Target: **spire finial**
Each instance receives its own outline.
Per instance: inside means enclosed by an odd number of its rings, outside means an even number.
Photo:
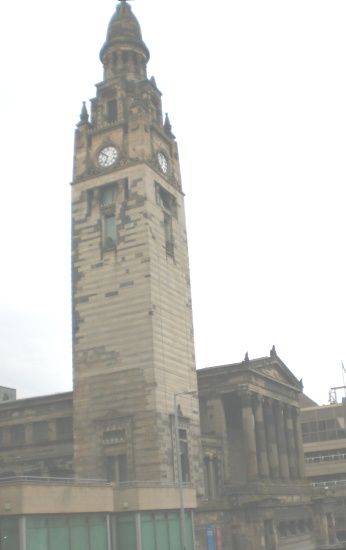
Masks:
[[[86,103],[84,100],[83,103],[80,116],[80,124],[83,124],[88,123],[89,117],[88,111],[87,110]]]
[[[172,126],[169,119],[168,114],[169,113],[165,113],[164,130],[165,133],[169,136],[175,138],[171,130],[172,128]]]
[[[275,345],[273,345],[272,349],[270,351],[270,356],[277,356],[276,349],[275,350]]]

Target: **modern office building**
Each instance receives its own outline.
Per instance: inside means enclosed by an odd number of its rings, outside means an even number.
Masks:
[[[334,513],[337,538],[341,541],[346,541],[346,420],[345,411],[346,403],[344,398],[338,403],[335,399],[328,405],[319,406],[313,403],[308,404],[301,411],[302,432],[306,466],[306,472],[308,479],[316,488],[335,499]]]

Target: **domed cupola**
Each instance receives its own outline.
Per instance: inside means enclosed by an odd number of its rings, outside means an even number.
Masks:
[[[138,21],[132,12],[132,8],[127,2],[122,0],[117,6],[115,12],[110,21],[108,28],[106,41],[100,52],[100,58],[104,67],[104,80],[119,76],[132,80],[141,80],[146,78],[146,65],[150,56],[149,51],[142,39],[141,30]]]

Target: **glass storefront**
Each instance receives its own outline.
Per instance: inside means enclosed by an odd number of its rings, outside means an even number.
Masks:
[[[23,535],[26,539],[26,550],[107,550],[116,546],[108,539],[108,532],[113,531],[117,540],[117,550],[137,550],[138,545],[137,534],[141,537],[142,550],[182,550],[180,531],[180,517],[179,512],[164,512],[143,513],[139,514],[138,532],[136,528],[136,513],[127,513],[108,516],[115,529],[108,529],[107,514],[83,514],[27,516],[21,519],[17,517],[0,517],[0,550],[22,550],[20,543],[20,524],[22,520]],[[193,550],[193,531],[191,514],[186,513],[185,518],[187,546],[187,550]]]

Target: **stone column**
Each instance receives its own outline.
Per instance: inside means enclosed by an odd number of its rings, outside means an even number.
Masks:
[[[274,419],[271,400],[264,400],[263,407],[265,428],[267,439],[268,458],[270,471],[270,477],[273,479],[279,479],[279,465],[278,452],[275,429]]]
[[[267,480],[270,476],[267,447],[265,426],[264,422],[263,413],[263,405],[262,407],[263,399],[261,395],[256,394],[253,400],[254,409],[255,427],[256,445],[257,449],[259,470],[260,477]]]
[[[316,543],[316,547],[321,547],[325,548],[329,546],[329,540],[327,519],[322,503],[316,503],[313,507],[313,530],[315,535]]]
[[[305,461],[303,443],[302,437],[300,416],[300,412],[299,408],[294,407],[292,412],[293,426],[296,448],[298,463],[298,473],[300,479],[306,479]]]
[[[253,481],[258,479],[258,470],[257,455],[255,435],[254,422],[251,399],[251,392],[240,392],[240,396],[242,412],[243,429],[246,459],[247,465],[247,475],[248,481]]]
[[[209,498],[212,499],[215,497],[214,475],[212,458],[210,456],[208,462],[207,468],[208,467],[209,490]]]
[[[286,433],[286,439],[288,460],[290,476],[291,480],[297,480],[297,458],[295,446],[295,441],[293,428],[292,409],[291,405],[286,405],[284,409],[284,413]]]
[[[285,434],[283,410],[283,403],[277,400],[274,404],[274,413],[275,420],[277,441],[279,462],[279,466],[280,476],[282,480],[286,481],[290,479],[288,458],[287,453],[286,439]]]

